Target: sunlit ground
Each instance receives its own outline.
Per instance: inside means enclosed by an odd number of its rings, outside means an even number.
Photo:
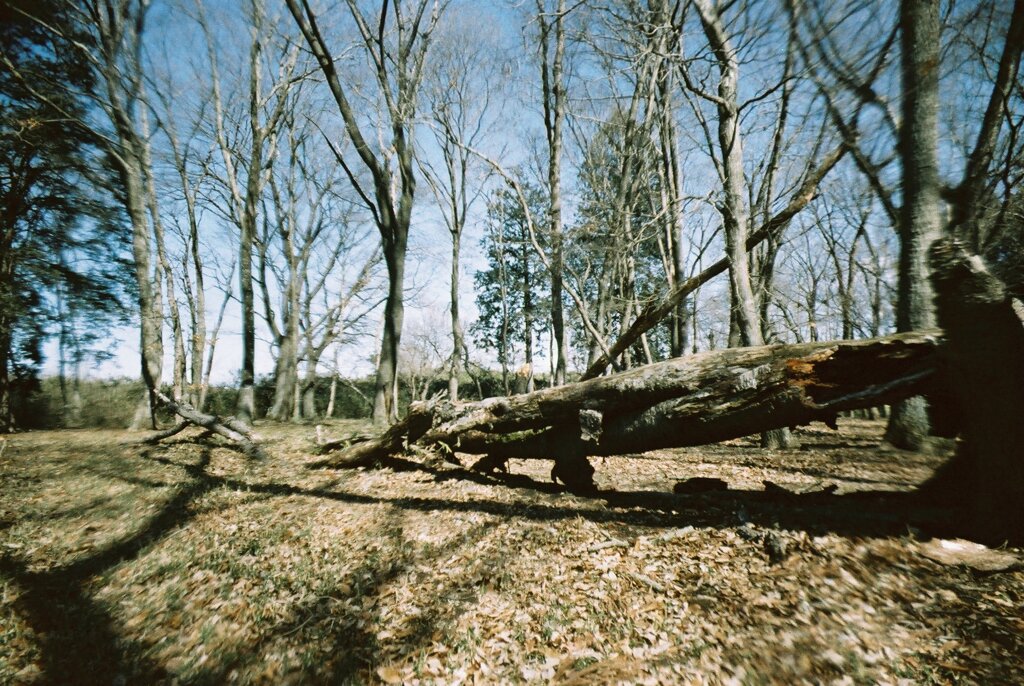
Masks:
[[[666,683],[1024,683],[1024,571],[983,575],[963,567],[940,565],[920,555],[917,541],[941,532],[957,514],[916,509],[904,495],[944,460],[880,448],[880,423],[843,419],[839,433],[817,428],[801,431],[802,449],[766,454],[750,439],[705,448],[594,460],[603,498],[568,496],[548,481],[549,462],[512,461],[511,475],[491,479],[448,468],[341,472],[305,470],[313,448],[313,427],[260,426],[271,457],[255,464],[221,443],[188,435],[156,447],[123,446],[124,432],[33,432],[7,438],[0,466],[0,682],[27,683]],[[673,496],[673,483],[694,476],[722,478],[731,490]],[[765,479],[795,493],[771,496],[762,491]],[[836,496],[812,495],[830,483],[839,486]],[[337,435],[352,427],[339,422],[326,428]],[[773,556],[768,540],[784,551]]]

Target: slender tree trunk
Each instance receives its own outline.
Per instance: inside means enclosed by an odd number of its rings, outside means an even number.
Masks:
[[[255,404],[255,303],[253,283],[252,254],[257,230],[258,210],[266,181],[264,158],[273,159],[276,144],[276,128],[283,112],[284,94],[279,95],[272,112],[264,121],[260,114],[263,107],[262,68],[264,7],[262,2],[253,2],[253,36],[249,51],[249,80],[248,117],[250,144],[250,154],[246,164],[246,182],[239,220],[239,271],[242,329],[242,361],[236,419],[250,426],[258,413]],[[294,57],[287,60],[289,65],[294,67]],[[269,142],[270,151],[263,148]],[[225,150],[225,156],[231,155]]]
[[[899,152],[903,167],[903,202],[899,220],[900,248],[896,318],[897,331],[902,332],[931,327],[935,323],[927,251],[932,242],[938,238],[940,227],[937,147],[938,137],[938,90],[940,37],[939,0],[901,0],[901,63],[903,124],[900,129]],[[896,447],[917,450],[925,446],[930,429],[926,400],[918,396],[894,405],[886,434],[887,440]]]
[[[332,374],[331,379],[328,402],[325,412],[325,418],[334,418],[337,387],[338,370],[335,368]]]
[[[192,200],[189,196],[189,225],[192,263],[195,278],[193,291],[189,303],[191,334],[191,359],[189,400],[200,412],[204,409],[201,401],[203,381],[203,363],[207,338],[204,269],[199,241],[198,226]]]
[[[720,210],[722,214],[729,270],[731,302],[731,329],[742,346],[760,345],[762,341],[750,273],[747,243],[750,219],[746,187],[739,110],[737,105],[739,69],[737,56],[717,13],[706,0],[702,0],[698,5],[705,34],[716,56],[719,72],[717,109],[718,119],[718,135],[723,175],[723,195]]]
[[[609,263],[610,261],[606,259],[603,264],[601,273],[597,283],[595,314],[595,326],[597,331],[607,336],[610,327],[609,318],[611,285],[610,281],[612,269]],[[591,340],[588,353],[588,369],[603,352],[600,341],[595,336]]]
[[[316,377],[315,370],[307,375],[302,385],[300,397],[301,401],[301,419],[314,420],[318,418],[319,414],[316,402]]]
[[[172,396],[179,401],[183,396],[185,391],[186,363],[187,365],[184,341],[184,334],[181,322],[180,313],[175,306],[175,302],[169,296],[168,309],[177,314],[172,319],[172,333],[174,345]]]
[[[774,292],[774,280],[776,264],[780,243],[777,238],[770,238],[763,243],[760,258],[757,262],[758,274],[756,281],[757,289],[755,296],[757,300],[758,317],[762,341],[769,341],[772,333],[770,323],[769,311]]]
[[[362,134],[359,118],[349,101],[330,52],[317,25],[314,12],[304,1],[301,8],[297,0],[285,0],[289,10],[297,23],[325,78],[345,125],[345,130],[364,166],[373,178],[373,201],[359,188],[359,193],[373,210],[381,237],[389,279],[389,290],[384,313],[384,330],[375,386],[372,417],[375,424],[383,424],[397,418],[398,359],[404,311],[404,270],[409,230],[416,186],[413,137],[418,90],[423,72],[422,68],[433,29],[440,15],[441,8],[436,2],[425,23],[419,24],[427,9],[426,0],[421,0],[411,16],[416,17],[413,23],[403,23],[400,11],[395,7],[398,46],[388,56],[383,38],[390,4],[384,3],[381,8],[378,35],[374,35],[354,0],[348,3],[350,12],[357,24],[368,54],[376,63],[377,87],[388,92],[386,110],[397,173],[392,170],[390,158],[377,156]],[[358,182],[350,175],[350,180],[358,187]]]
[[[501,324],[499,335],[501,355],[500,353],[503,389],[506,396],[510,394],[509,374],[510,346],[509,328],[510,330],[508,291],[509,291],[508,274],[506,263],[504,217],[502,213],[498,235],[499,245],[498,253],[501,308],[502,309]]]
[[[738,97],[739,64],[735,49],[727,35],[719,13],[705,0],[699,0],[698,5],[704,32],[715,55],[719,70],[718,98],[717,102],[719,146],[721,150],[723,178],[723,199],[721,206],[729,270],[731,302],[730,315],[730,347],[736,342],[743,347],[763,345],[761,325],[752,284],[747,246],[751,213],[748,207]],[[762,447],[774,449],[787,446],[789,442],[788,432],[780,428],[762,433]]]
[[[299,422],[302,418],[302,399],[304,387],[296,380],[292,397],[291,404],[292,410],[290,420],[295,423]]]
[[[449,399],[453,402],[458,402],[459,394],[459,377],[464,345],[464,334],[460,318],[459,307],[459,277],[461,229],[451,231],[452,243],[452,255],[450,301],[450,307],[453,347],[449,370],[448,389]]]
[[[660,139],[660,162],[662,178],[661,189],[662,203],[665,214],[665,239],[668,261],[669,286],[671,290],[685,278],[686,269],[683,255],[684,235],[684,218],[681,205],[681,172],[678,161],[676,129],[672,104],[672,69],[666,69],[664,77],[659,81],[658,96]],[[673,357],[685,355],[689,346],[689,324],[688,320],[689,304],[684,297],[673,309],[670,316],[670,352]],[[622,322],[623,331],[630,324]],[[593,362],[588,360],[588,368]]]
[[[552,328],[556,349],[555,373],[552,382],[556,386],[564,383],[567,366],[567,333],[564,320],[563,293],[563,263],[562,211],[560,194],[561,174],[562,128],[565,106],[565,86],[563,82],[563,65],[565,46],[564,18],[566,9],[564,0],[558,0],[555,19],[551,19],[545,11],[543,0],[538,0],[541,26],[542,74],[543,101],[548,147],[549,234],[552,254],[550,263],[551,281],[551,312]],[[554,31],[554,46],[550,44],[552,27]]]
[[[171,265],[167,256],[163,228],[156,204],[156,189],[151,175],[147,175],[148,195],[150,199],[150,213],[152,218],[157,257],[159,262],[159,271],[166,285],[167,308],[171,323],[173,346],[172,396],[177,402],[182,399],[185,385],[186,359],[184,335]]]
[[[524,268],[523,285],[524,347],[524,364],[518,374],[522,382],[522,390],[517,388],[517,392],[533,392],[535,387],[534,374],[534,363],[533,344],[534,330],[532,291],[528,259],[529,255],[528,243],[524,241],[522,245],[522,259]]]
[[[720,107],[719,116],[719,139],[723,153],[725,172],[725,190],[722,209],[729,268],[730,289],[732,296],[731,308],[740,345],[745,346],[761,345],[762,339],[750,274],[746,245],[749,222],[749,212],[746,204],[742,148],[739,133],[739,115],[734,106]],[[723,76],[720,92],[729,92],[730,103],[734,103],[736,91],[735,76],[731,70],[725,70],[730,77]]]
[[[622,219],[623,232],[626,244],[623,252],[625,256],[623,262],[623,281],[620,294],[623,300],[622,309],[620,313],[620,327],[633,320],[634,305],[636,300],[636,263],[632,248],[633,242],[633,236],[630,213],[632,207],[626,207],[623,212]],[[629,369],[635,361],[633,352],[636,348],[626,350],[623,356],[623,369]]]

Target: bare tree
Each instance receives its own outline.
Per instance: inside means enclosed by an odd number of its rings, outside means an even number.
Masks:
[[[703,30],[716,61],[719,74],[716,95],[705,91],[687,77],[687,88],[715,105],[717,112],[718,132],[718,147],[721,157],[716,162],[722,182],[722,201],[719,207],[722,217],[729,268],[730,291],[732,300],[732,318],[736,324],[740,344],[744,346],[759,345],[763,343],[753,290],[746,244],[749,230],[750,217],[746,189],[742,136],[740,131],[739,86],[739,58],[719,10],[708,0],[695,0]]]
[[[221,167],[215,176],[224,188],[225,215],[239,230],[238,266],[242,327],[242,349],[241,374],[236,416],[242,422],[251,423],[255,415],[255,305],[252,262],[254,243],[258,229],[259,211],[269,174],[270,162],[276,154],[282,119],[289,101],[289,92],[294,85],[299,52],[297,46],[282,47],[271,59],[278,64],[276,77],[268,84],[266,78],[265,50],[272,40],[263,0],[249,0],[247,18],[250,25],[247,59],[244,66],[246,77],[244,94],[238,94],[248,105],[243,112],[226,106],[223,92],[220,60],[213,35],[200,3],[199,19],[207,44],[207,51],[211,73],[210,96],[212,102],[213,134],[221,156]]]
[[[626,12],[603,10],[593,18],[602,20],[581,39],[600,62],[603,90],[590,96],[596,122],[588,141],[581,116],[573,119],[572,131],[580,141],[584,159],[578,173],[585,188],[576,225],[570,233],[572,257],[566,266],[567,278],[576,282],[575,290],[597,292],[588,304],[593,305],[592,319],[603,340],[593,340],[588,351],[588,366],[599,356],[618,325],[620,333],[644,303],[651,280],[672,282],[684,271],[679,173],[676,158],[670,85],[675,69],[673,56],[679,36],[673,25],[679,8],[669,9],[663,2],[631,5]],[[654,356],[646,335],[641,335],[639,344],[618,358],[617,368],[627,368],[637,361],[650,362]],[[676,350],[680,347],[679,318],[672,318]],[[662,273],[643,268],[658,255]],[[588,278],[593,278],[592,286],[583,285]]]
[[[350,99],[351,84],[343,83],[338,73],[335,60],[322,35],[315,13],[307,0],[285,0],[318,63],[344,122],[344,126],[362,165],[372,178],[373,191],[369,194],[339,151],[338,158],[350,181],[373,215],[381,236],[389,280],[389,290],[384,312],[384,325],[374,398],[373,421],[381,425],[397,418],[398,355],[404,314],[404,281],[408,235],[416,188],[413,135],[418,93],[422,80],[425,60],[435,26],[446,3],[439,0],[417,0],[414,4],[396,0],[391,13],[389,0],[383,0],[374,31],[367,15],[359,8],[355,0],[347,0],[349,13],[357,28],[363,53],[371,63],[391,140],[374,151],[363,132],[364,122],[353,108]],[[389,15],[393,15],[392,36],[387,32]]]
[[[758,302],[751,271],[749,252],[766,240],[777,243],[788,225],[818,194],[818,186],[849,150],[846,141],[825,149],[826,137],[814,123],[812,106],[798,121],[802,128],[818,135],[801,141],[807,148],[801,163],[791,170],[783,168],[783,160],[793,159],[791,135],[785,133],[796,115],[791,113],[796,72],[792,29],[784,42],[774,41],[773,50],[783,49],[782,72],[747,99],[740,98],[739,73],[741,58],[737,44],[749,51],[760,36],[739,35],[722,14],[724,8],[734,15],[752,11],[749,6],[729,3],[720,7],[707,0],[699,0],[694,4],[709,51],[707,59],[678,61],[678,73],[691,97],[687,102],[696,124],[692,127],[698,144],[708,153],[721,187],[713,190],[721,197],[718,208],[726,240],[726,256],[688,278],[683,278],[679,255],[672,255],[676,274],[667,292],[645,305],[609,347],[609,354],[601,355],[588,366],[583,378],[592,378],[603,373],[611,361],[671,314],[676,313],[689,295],[721,273],[730,272],[730,292],[734,305],[730,319],[735,323],[736,342],[763,340]],[[775,99],[776,107],[760,109],[772,112],[772,141],[756,167],[749,169],[743,151],[742,116],[763,102]],[[674,33],[682,35],[684,16],[671,13]],[[761,285],[765,288],[771,261],[761,257]],[[663,145],[671,144],[671,127],[662,124]],[[681,205],[681,194],[667,200],[664,206]],[[669,148],[663,167],[671,169],[673,154]]]
[[[868,225],[871,217],[872,205],[871,198],[862,193],[848,194],[849,201],[832,204],[825,200],[813,209],[814,223],[825,245],[835,278],[834,283],[839,310],[841,338],[847,340],[854,338],[857,327],[855,312],[857,296],[856,289],[857,265],[862,261],[858,258],[861,243],[868,241]]]
[[[662,201],[664,229],[663,252],[666,256],[666,272],[668,288],[672,290],[684,279],[687,272],[685,261],[685,227],[683,201],[683,176],[679,150],[675,105],[678,73],[670,60],[664,60],[664,64],[658,73],[656,98],[659,147],[658,168]],[[656,47],[666,55],[677,48],[674,40],[679,34],[672,28],[678,23],[682,7],[681,2],[670,3],[666,0],[651,2],[652,18],[658,28],[656,34],[661,42]],[[676,357],[684,355],[689,347],[689,307],[684,297],[670,316],[670,353]]]
[[[314,418],[316,411],[313,395],[318,364],[324,352],[366,313],[368,309],[350,307],[366,295],[380,252],[352,222],[351,202],[341,194],[337,160],[323,142],[311,120],[299,114],[300,90],[296,90],[284,117],[281,150],[269,180],[270,197],[257,241],[259,264],[256,277],[262,294],[263,314],[277,352],[274,371],[275,391],[268,417],[278,420]],[[300,364],[306,363],[305,378],[300,380]],[[373,246],[364,252],[356,250],[362,243]],[[361,268],[351,263],[362,259]]]
[[[706,84],[713,79],[707,74],[693,74],[689,65],[684,65],[681,72],[688,91],[714,107],[718,141],[706,141],[722,186],[717,207],[722,219],[729,270],[730,314],[730,345],[763,345],[767,322],[763,320],[770,296],[773,267],[781,232],[775,231],[766,236],[769,245],[761,252],[760,274],[761,308],[755,291],[748,251],[751,227],[754,219],[749,202],[754,199],[757,218],[762,225],[772,224],[771,207],[776,204],[781,161],[793,90],[792,83],[796,47],[792,29],[783,45],[783,63],[778,78],[764,84],[760,90],[748,100],[742,100],[740,94],[740,67],[742,56],[737,46],[738,41],[749,46],[752,40],[729,26],[724,11],[732,6],[714,4],[709,0],[694,0],[699,20],[716,69],[715,92],[711,92]],[[745,109],[777,93],[778,99],[771,141],[760,165],[760,184],[755,188],[746,166],[741,116]],[[772,431],[761,436],[764,447],[785,447],[790,440],[785,431]],[[704,121],[702,111],[693,107],[706,133],[710,127]],[[740,7],[733,16],[743,17],[748,8]],[[813,147],[815,154],[820,146],[820,137]],[[802,175],[806,179],[811,168],[807,166]]]
[[[968,151],[960,183],[945,192],[952,202],[952,213],[947,231],[962,236],[976,252],[981,253],[992,245],[1011,202],[1022,181],[1018,172],[1016,179],[1010,180],[1011,168],[1019,165],[1022,148],[1021,128],[1024,123],[1024,112],[1013,110],[1010,102],[1016,88],[1018,104],[1021,93],[1019,74],[1021,54],[1024,49],[1024,1],[1015,0],[1004,33],[999,31],[987,32],[980,50],[984,51],[992,37],[1003,39],[994,75],[990,76],[992,84],[980,124],[977,129],[972,150]],[[996,184],[1003,187],[1002,198],[986,211],[985,200],[993,196]],[[997,14],[989,20],[996,28],[1001,28],[1001,17]],[[994,169],[1001,147],[1003,153],[1002,169]],[[994,13],[1002,8],[993,8]]]
[[[436,167],[421,156],[420,165],[442,212],[442,216],[451,238],[450,312],[452,351],[448,361],[448,395],[453,402],[458,401],[460,374],[466,352],[464,331],[459,308],[460,258],[462,237],[470,209],[483,192],[490,169],[481,165],[469,148],[479,147],[490,131],[489,118],[492,91],[497,87],[500,66],[494,54],[495,43],[479,33],[488,16],[472,14],[466,20],[449,23],[438,38],[425,92],[435,141],[441,160]],[[465,37],[469,31],[477,31],[477,40],[466,41]]]
[[[549,207],[547,233],[551,249],[550,265],[551,287],[551,319],[556,355],[553,383],[559,385],[565,382],[568,343],[563,310],[563,279],[564,261],[562,239],[561,165],[562,161],[562,130],[566,106],[566,86],[564,78],[566,0],[557,0],[554,10],[547,9],[547,0],[537,0],[537,15],[541,64],[542,99],[548,158],[547,174]]]

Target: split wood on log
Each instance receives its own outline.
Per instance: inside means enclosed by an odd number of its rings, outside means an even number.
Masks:
[[[371,464],[401,452],[412,444],[429,449],[488,455],[494,462],[510,457],[556,459],[582,467],[586,456],[628,454],[654,449],[698,445],[814,421],[832,421],[839,411],[876,406],[930,391],[938,368],[942,334],[939,330],[908,333],[860,341],[840,341],[728,349],[668,360],[617,374],[520,395],[459,404],[444,401],[414,404],[406,418],[378,437],[355,444],[326,444],[322,450],[341,449],[315,466],[353,467]]]

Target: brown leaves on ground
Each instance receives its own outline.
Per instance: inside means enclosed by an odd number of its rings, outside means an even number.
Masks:
[[[151,448],[122,446],[113,432],[30,433],[11,437],[0,463],[0,683],[558,683],[1024,683],[1024,571],[984,574],[960,564],[938,564],[921,553],[920,540],[940,532],[952,513],[921,511],[903,494],[931,473],[942,459],[885,450],[878,445],[881,425],[842,419],[840,432],[801,430],[802,449],[768,453],[746,439],[703,448],[594,460],[602,493],[592,499],[569,495],[546,479],[551,463],[511,461],[511,474],[487,477],[448,467],[347,472],[302,470],[312,449],[313,427],[260,426],[270,458],[255,464],[222,444],[189,435]],[[673,495],[673,484],[694,477],[721,478],[732,490]]]

